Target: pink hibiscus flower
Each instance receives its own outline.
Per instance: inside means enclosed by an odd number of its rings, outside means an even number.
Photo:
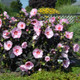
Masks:
[[[56,17],[53,17],[49,19],[49,22],[54,23],[56,19],[54,18]]]
[[[37,9],[35,8],[33,9],[32,9],[30,13],[30,17],[35,16],[37,13]]]
[[[61,19],[60,22],[60,24],[64,23],[69,24],[69,21],[66,19]]]
[[[19,46],[15,46],[13,49],[13,53],[17,56],[21,55],[22,53],[23,52],[21,47]]]
[[[26,12],[26,9],[22,8],[21,10],[22,12]]]
[[[29,70],[31,70],[34,66],[34,65],[31,61],[27,61],[25,64],[26,68]]]
[[[51,53],[56,54],[56,53],[55,49],[51,49]]]
[[[48,56],[46,56],[45,59],[46,62],[50,61],[50,57]]]
[[[14,17],[11,17],[11,21],[16,21],[18,20]]]
[[[62,57],[66,58],[67,60],[68,58],[68,54],[64,53],[62,53]]]
[[[74,52],[78,52],[79,50],[79,45],[78,44],[74,44],[73,49]]]
[[[8,42],[4,42],[4,49],[8,51],[9,50],[12,48],[13,43],[10,41],[6,41]]]
[[[5,10],[4,13],[3,13],[6,18],[9,19],[9,16]]]
[[[0,18],[0,29],[2,25],[2,20]]]
[[[68,68],[70,64],[70,63],[69,59],[63,61],[63,66],[64,68]]]
[[[34,48],[33,55],[35,58],[42,58],[43,54],[43,51],[39,49],[36,48],[35,50]]]
[[[41,28],[38,26],[39,27],[35,26],[34,25],[34,30],[38,36],[39,36],[41,32]]]
[[[19,67],[22,71],[26,71],[27,73],[28,70],[26,66],[24,65],[22,65]]]
[[[68,45],[65,45],[64,47],[65,53],[68,53],[70,48]]]
[[[25,16],[28,16],[28,12],[27,14],[26,9],[22,8],[21,11],[24,12]]]
[[[48,39],[52,38],[54,34],[51,28],[49,27],[47,27],[45,31],[45,34]]]
[[[66,31],[65,33],[65,37],[69,39],[72,39],[73,37],[73,32],[70,32]]]
[[[10,38],[9,34],[10,36],[10,32],[7,31],[9,30],[4,30],[2,36],[5,40],[6,39]]]
[[[38,39],[38,35],[34,35],[33,38],[33,40],[37,40]]]
[[[25,29],[26,25],[24,22],[19,22],[17,25],[18,28],[21,29]]]
[[[27,45],[28,47],[27,42],[23,42],[21,46],[23,49],[26,49]]]
[[[58,43],[57,47],[59,48],[63,48],[64,47],[62,43]]]
[[[58,31],[63,31],[63,26],[61,24],[57,24],[55,27],[55,30]]]
[[[39,21],[36,19],[32,19],[31,22],[31,24],[35,25],[39,24]]]
[[[12,37],[15,38],[20,38],[22,33],[22,31],[18,28],[14,28],[11,32]]]

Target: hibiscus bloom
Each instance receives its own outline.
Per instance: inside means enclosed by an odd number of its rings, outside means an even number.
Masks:
[[[63,66],[64,68],[68,68],[70,64],[70,63],[69,59],[63,61]]]
[[[2,25],[2,20],[0,18],[0,29]]]
[[[9,34],[10,36],[10,32],[7,31],[9,30],[4,30],[2,36],[5,40],[6,39],[10,38]]]
[[[45,59],[46,62],[50,61],[50,57],[48,56],[46,56]]]
[[[65,33],[65,37],[69,39],[72,39],[73,37],[73,32],[70,32],[66,31]]]
[[[61,24],[57,24],[55,27],[55,30],[58,31],[63,31],[63,26]]]
[[[49,22],[54,23],[55,21],[55,17],[51,17],[49,20]]]
[[[70,48],[68,45],[65,45],[64,47],[65,53],[68,53]]]
[[[43,21],[39,21],[39,25],[42,26],[43,26]]]
[[[23,42],[21,46],[24,50],[28,45],[27,44],[27,43],[28,42]]]
[[[62,57],[66,58],[67,60],[68,58],[68,54],[64,53],[62,53]]]
[[[25,29],[26,26],[24,22],[19,22],[17,25],[18,28],[21,29]]]
[[[8,51],[9,50],[12,48],[13,43],[10,41],[6,41],[8,42],[4,42],[4,49]]]
[[[41,28],[38,26],[39,27],[35,26],[34,25],[34,30],[38,36],[39,36],[41,32]]]
[[[60,22],[60,24],[64,23],[69,24],[69,21],[66,19],[61,19]]]
[[[35,16],[37,13],[37,9],[35,8],[33,9],[32,9],[30,13],[30,17]]]
[[[21,11],[24,12],[25,15],[28,16],[28,12],[27,14],[26,9],[22,8]]]
[[[4,13],[3,13],[6,18],[7,18],[8,20],[9,16],[5,10]]]
[[[78,44],[74,44],[73,49],[74,52],[78,52],[79,50],[79,45]]]
[[[25,65],[21,65],[19,68],[23,71],[28,71],[27,67]]]
[[[56,53],[55,49],[51,49],[51,53],[56,54]]]
[[[38,39],[38,35],[34,35],[33,38],[33,40],[37,40]]]
[[[39,24],[39,21],[36,19],[32,19],[31,22],[31,24],[35,25]]]
[[[18,20],[14,17],[11,17],[11,21],[16,21]]]
[[[25,64],[26,68],[29,70],[31,70],[34,66],[34,65],[31,61],[27,61]]]
[[[36,48],[35,50],[34,48],[33,55],[35,58],[42,58],[43,54],[43,51],[39,49]]]
[[[62,43],[58,43],[57,47],[62,48],[63,48],[63,44]]]
[[[21,10],[22,12],[26,12],[26,9],[22,8]]]
[[[51,28],[49,27],[47,27],[45,31],[45,34],[48,39],[52,38],[54,34]]]
[[[12,37],[15,38],[20,38],[22,33],[22,31],[18,28],[14,28],[11,32]]]
[[[15,46],[13,49],[13,53],[17,56],[21,55],[22,53],[22,48],[19,46]]]

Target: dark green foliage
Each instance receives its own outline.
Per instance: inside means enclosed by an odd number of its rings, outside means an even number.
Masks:
[[[8,7],[1,3],[0,4],[0,13],[4,13],[2,12],[7,11],[9,14],[11,10],[12,9]]]
[[[55,7],[55,4],[56,0],[29,0],[29,6],[34,8],[47,7]]]
[[[33,7],[28,6],[25,8],[27,12],[30,12],[32,8]]]
[[[71,0],[71,4],[72,3],[76,2],[76,0]]]
[[[11,2],[10,7],[14,10],[12,11],[19,12],[21,10],[22,6],[21,2],[19,1],[21,0],[19,0]]]
[[[4,11],[8,11],[6,12],[11,16],[16,16],[17,12],[14,12],[12,8],[8,7],[5,5],[1,3],[0,4],[0,14],[4,12]]]

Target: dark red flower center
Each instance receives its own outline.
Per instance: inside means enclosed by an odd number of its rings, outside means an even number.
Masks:
[[[18,33],[18,31],[15,31],[14,34],[17,35]]]
[[[21,27],[23,27],[23,24],[21,24]]]
[[[40,54],[40,51],[35,52],[38,54]]]
[[[18,53],[19,51],[19,49],[16,49],[15,52]]]

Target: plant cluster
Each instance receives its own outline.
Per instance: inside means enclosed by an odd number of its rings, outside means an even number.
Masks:
[[[70,58],[75,56],[74,55],[74,54],[79,51],[79,46],[78,44],[74,44],[72,40],[73,36],[73,32],[69,32],[67,31],[69,22],[67,19],[63,19],[52,17],[47,20],[43,20],[40,15],[41,14],[37,13],[37,8],[36,10],[35,8],[30,11],[30,15],[27,13],[25,9],[21,9],[20,13],[16,16],[18,17],[11,17],[7,14],[6,10],[3,14],[0,14],[0,62],[0,68],[6,68],[12,71],[20,71],[24,74],[30,74],[38,70],[45,69],[50,70],[61,67],[62,68],[66,69],[71,65],[69,64],[73,63]]]
[[[53,8],[39,8],[38,11],[40,14],[59,14],[61,13],[57,10]]]

